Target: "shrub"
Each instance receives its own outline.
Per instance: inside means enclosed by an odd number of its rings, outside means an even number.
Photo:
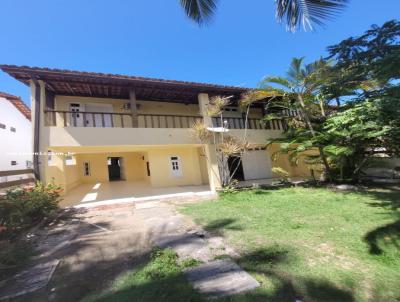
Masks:
[[[289,176],[290,176],[289,172],[288,172],[284,169],[280,167],[273,167],[272,170],[273,173],[277,175],[278,175],[280,182],[285,183],[289,183],[290,181]]]
[[[0,226],[11,232],[31,226],[51,215],[57,210],[60,199],[61,188],[53,184],[47,184],[47,185],[37,182],[33,188],[20,188],[8,190],[4,196],[0,198]]]

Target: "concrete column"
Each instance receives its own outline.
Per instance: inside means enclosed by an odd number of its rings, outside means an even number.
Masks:
[[[210,140],[210,143],[203,146],[205,154],[207,161],[207,167],[210,186],[210,189],[214,191],[215,190],[221,187],[219,170],[218,166],[217,155],[215,150],[215,146]],[[204,123],[206,127],[212,127],[212,118],[207,115],[207,110],[209,103],[209,98],[208,94],[204,93],[199,93],[198,98],[200,113],[202,115]]]
[[[39,158],[39,165],[40,177],[41,181],[48,182],[47,175],[47,171],[48,163],[47,156],[43,156],[43,154],[46,154],[48,150],[49,139],[48,134],[49,133],[45,127],[45,113],[44,111],[46,107],[46,92],[45,83],[39,80],[40,96],[40,112],[39,119],[40,117],[39,126],[39,149],[42,154]]]
[[[209,104],[209,98],[208,94],[204,93],[200,93],[198,96],[199,107],[201,116],[202,115],[204,123],[207,127],[212,127],[212,119],[211,117],[207,115],[207,111]]]
[[[132,89],[131,88],[129,93],[130,97],[130,107],[132,119],[132,126],[133,128],[137,128],[138,126],[138,113],[136,96],[135,91]]]

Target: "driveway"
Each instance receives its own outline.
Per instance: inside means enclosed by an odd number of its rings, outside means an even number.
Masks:
[[[64,236],[59,233],[58,238],[67,238],[69,244],[63,243],[63,248],[52,252],[42,248],[43,257],[51,259],[59,259],[60,261],[50,281],[47,286],[32,293],[20,297],[15,301],[78,301],[92,291],[99,291],[105,288],[110,280],[114,280],[118,275],[139,265],[147,260],[152,247],[154,237],[187,228],[187,225],[183,216],[175,212],[174,206],[166,202],[147,202],[125,205],[106,206],[87,209],[80,209],[62,223],[56,226],[50,226],[47,231],[50,235],[56,227],[74,234],[71,236]]]

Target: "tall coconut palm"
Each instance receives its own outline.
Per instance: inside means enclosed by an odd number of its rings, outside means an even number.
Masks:
[[[349,0],[275,0],[276,6],[276,16],[279,22],[284,20],[288,30],[293,31],[302,26],[304,30],[312,30],[315,25],[323,25],[325,21],[332,19],[335,15],[344,9]],[[187,16],[199,24],[207,23],[215,13],[218,0],[180,0],[180,3],[186,12]]]

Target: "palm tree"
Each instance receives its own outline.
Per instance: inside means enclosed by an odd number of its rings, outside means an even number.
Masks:
[[[312,121],[313,113],[318,107],[321,116],[325,117],[325,109],[326,102],[321,95],[321,89],[325,81],[329,79],[331,75],[328,62],[322,59],[307,65],[303,63],[304,58],[293,58],[286,77],[266,77],[260,84],[261,89],[270,95],[275,94],[282,97],[282,99],[286,99],[289,104],[299,112],[300,117],[304,122],[310,133],[312,138],[315,140],[318,134],[314,128]],[[322,146],[318,146],[320,157],[325,167],[328,176],[332,181],[330,167]],[[280,87],[272,86],[270,84],[278,85]]]
[[[313,30],[314,25],[322,26],[324,22],[333,18],[334,16],[345,8],[349,0],[275,0],[276,6],[276,16],[279,22],[285,20],[286,25],[288,30],[293,31],[302,26],[304,30]],[[214,14],[216,10],[218,0],[180,0],[180,3],[188,17],[190,18],[199,24],[207,23]]]

